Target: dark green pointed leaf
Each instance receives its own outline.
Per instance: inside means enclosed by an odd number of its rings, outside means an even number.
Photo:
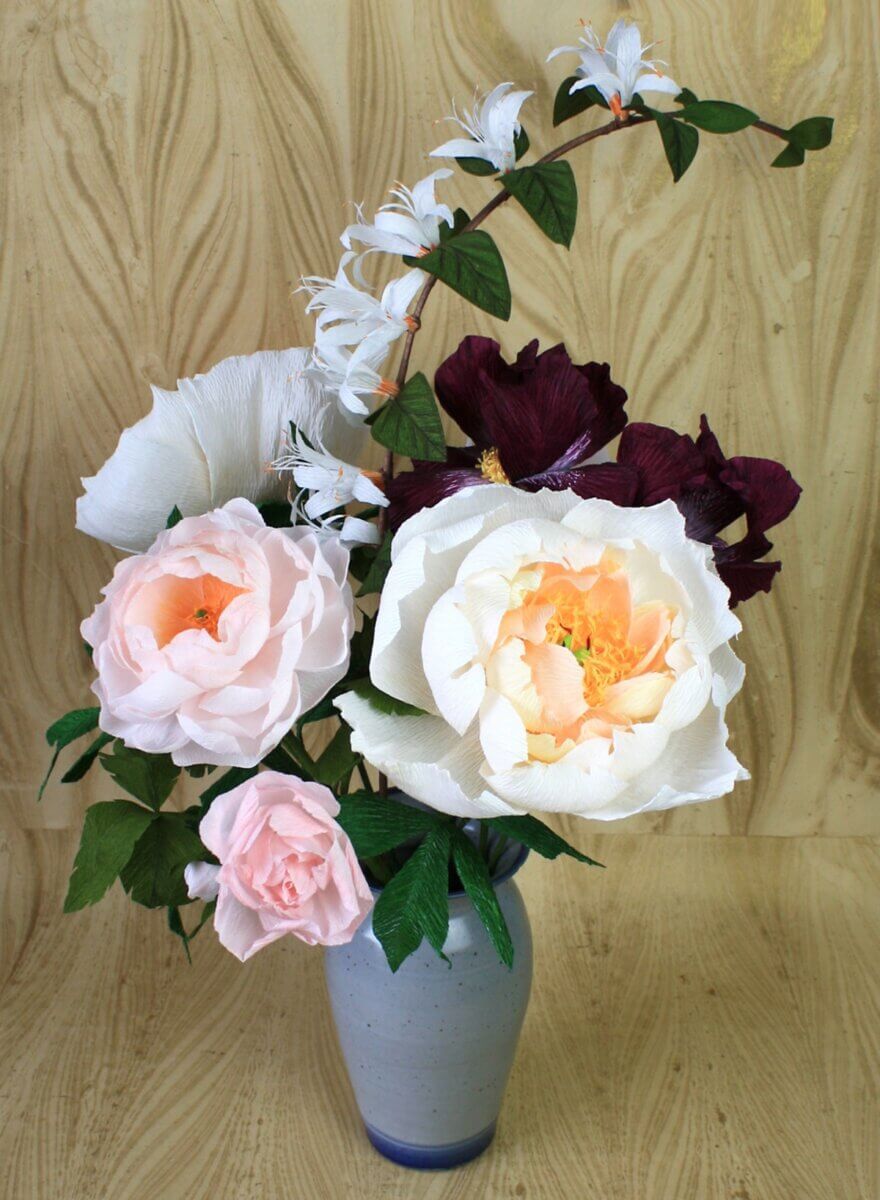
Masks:
[[[44,792],[58,759],[61,750],[74,741],[97,728],[100,714],[100,707],[91,707],[86,709],[72,710],[54,722],[46,731],[46,741],[55,749],[52,758],[38,791],[38,801],[42,799]]]
[[[356,594],[360,597],[381,592],[383,586],[391,564],[391,551],[392,535],[390,531],[386,531],[382,543],[375,552],[375,556]],[[445,438],[444,440],[444,458],[445,456]]]
[[[515,161],[519,161],[529,149],[530,145],[530,140],[528,135],[524,126],[521,126],[514,138]]]
[[[169,754],[150,754],[127,747],[118,739],[114,744],[112,753],[99,755],[101,765],[123,789],[153,809],[158,810],[171,793],[182,769],[174,764]]]
[[[189,776],[196,779],[200,779],[211,773],[216,769],[214,765],[208,764],[193,764],[185,767],[184,769]]]
[[[170,512],[166,521],[166,529],[172,528],[183,519],[183,515],[176,504]]]
[[[596,866],[604,865],[575,849],[568,842],[542,822],[531,815],[490,818],[486,823],[504,836],[527,846],[546,858],[553,859],[563,853],[581,862]]]
[[[465,890],[472,902],[502,962],[509,967],[513,965],[514,949],[507,924],[496,895],[486,863],[473,843],[462,830],[456,829],[453,838],[453,856],[455,866]]]
[[[718,134],[727,134],[740,131],[752,125],[759,119],[757,114],[746,108],[734,103],[712,100],[690,102],[677,116],[702,130]]]
[[[360,791],[338,797],[341,810],[337,820],[351,840],[359,859],[372,858],[396,847],[443,824],[448,824],[447,818],[436,812],[423,810],[401,802],[390,796],[385,797],[364,791]]]
[[[200,794],[200,805],[203,812],[207,812],[216,797],[232,790],[257,774],[258,767],[232,767],[216,780]]]
[[[450,847],[450,827],[445,824],[432,829],[410,858],[384,888],[373,909],[373,929],[384,950],[391,970],[395,973],[404,960],[419,947],[424,936],[441,957],[448,930],[448,866]]]
[[[555,98],[553,116],[553,125],[556,126],[594,106],[600,106],[607,109],[608,105],[601,93],[593,86],[579,89],[572,94],[570,89],[573,85],[580,81],[578,76],[570,76],[561,83]]]
[[[420,258],[405,257],[406,263],[433,274],[463,297],[492,315],[508,320],[511,308],[511,293],[504,263],[493,239],[483,230],[473,230],[461,233],[438,246],[427,255]]]
[[[190,828],[183,813],[163,812],[155,815],[136,842],[130,858],[119,874],[123,885],[135,902],[150,908],[182,905],[188,900],[184,871],[187,864],[196,861],[205,861],[209,856],[197,835]]]
[[[422,716],[426,715],[424,710],[393,697],[381,691],[369,679],[365,678],[352,683],[351,688],[357,695],[366,700],[383,713],[399,716]]]
[[[672,171],[674,182],[679,181],[695,157],[699,143],[699,135],[697,129],[657,110],[650,110],[658,126],[668,162]]]
[[[191,966],[192,960],[189,945],[189,938],[182,921],[179,907],[175,906],[170,906],[167,910],[168,926],[170,931],[180,939],[187,961]]]
[[[445,241],[459,234],[470,221],[469,215],[463,208],[459,207],[454,210],[453,217],[453,225],[450,226],[444,222],[439,225],[439,237],[441,242]]]
[[[76,782],[83,778],[96,760],[101,749],[113,740],[112,735],[102,732],[91,744],[88,748],[73,764],[64,774],[61,778],[61,783],[71,783]]]
[[[818,116],[803,120],[788,130],[787,135],[790,144],[803,150],[813,151],[822,149],[828,146],[832,140],[833,126],[833,118]]]
[[[446,461],[446,441],[436,402],[431,387],[423,373],[419,372],[408,379],[397,395],[367,419],[375,440],[392,451],[416,459],[431,461]],[[474,235],[463,235],[442,245],[421,261],[426,262],[436,254],[449,254],[462,239]]]
[[[773,161],[770,166],[782,168],[801,166],[804,163],[806,155],[805,151],[800,147],[788,144]]]
[[[131,858],[135,845],[152,821],[152,814],[146,809],[130,801],[120,799],[94,804],[87,809],[80,842],[64,905],[64,912],[73,912],[95,903],[102,898]]]
[[[342,722],[330,742],[313,765],[312,773],[317,781],[329,787],[336,785],[351,773],[358,761],[358,755],[351,750],[351,730]]]
[[[512,194],[547,236],[553,241],[566,247],[570,246],[576,223],[578,198],[574,174],[568,161],[547,162],[512,170],[500,178],[506,190]]]
[[[679,93],[675,98],[677,103],[683,105],[689,105],[698,103],[698,98],[694,92],[685,87]]]

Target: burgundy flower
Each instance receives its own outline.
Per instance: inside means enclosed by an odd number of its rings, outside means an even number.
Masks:
[[[637,473],[613,463],[587,462],[625,427],[626,391],[612,382],[608,364],[574,365],[561,343],[539,355],[537,339],[522,349],[512,365],[503,360],[497,341],[470,335],[438,369],[434,385],[439,402],[474,444],[464,448],[448,448],[445,463],[414,462],[414,470],[396,475],[389,488],[391,527],[396,529],[407,517],[464,487],[491,482],[509,483],[529,491],[573,489],[579,496],[607,498],[621,505],[632,504],[638,482]]]
[[[731,592],[731,608],[755,594],[758,590],[769,591],[775,574],[782,568],[779,561],[758,561],[773,548],[765,532],[789,516],[802,490],[784,466],[773,460],[751,457],[725,458],[704,414],[697,441],[670,429],[647,423],[632,423],[624,430],[618,452],[618,463],[636,474],[638,482],[632,504],[648,505],[672,498],[684,515],[688,536],[712,545],[719,574]],[[745,516],[746,534],[731,545],[718,535],[736,519]]]

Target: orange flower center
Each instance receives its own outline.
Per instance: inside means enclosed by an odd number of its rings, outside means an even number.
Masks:
[[[180,633],[193,629],[205,630],[214,640],[220,640],[219,621],[231,601],[248,590],[225,582],[210,574],[194,578],[167,575],[143,587],[134,600],[127,615],[127,623],[145,625],[152,629],[158,646],[162,648]]]

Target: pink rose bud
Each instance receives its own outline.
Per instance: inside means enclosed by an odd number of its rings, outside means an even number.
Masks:
[[[265,771],[217,798],[201,822],[199,832],[204,845],[220,860],[220,867],[195,862],[185,868],[190,898],[217,899],[214,923],[221,944],[243,961],[284,934],[292,934],[309,944],[339,945],[349,942],[372,907],[372,895],[350,841],[335,819],[341,808],[328,787],[274,771]]]

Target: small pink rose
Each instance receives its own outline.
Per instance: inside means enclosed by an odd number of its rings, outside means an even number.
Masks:
[[[208,764],[246,767],[255,765],[278,744],[301,714],[319,702],[347,671],[353,627],[353,600],[347,578],[349,555],[336,538],[318,535],[310,527],[269,528],[251,502],[238,498],[205,515],[185,519],[159,536],[147,552],[119,562],[99,604],[80,630],[91,646],[98,677],[92,687],[101,704],[100,729],[123,739],[126,745],[154,753],[170,753],[177,765]]]
[[[242,961],[285,934],[292,934],[309,944],[339,945],[349,942],[372,907],[372,895],[348,837],[334,819],[340,806],[328,788],[274,771],[265,771],[217,798],[201,822],[199,833],[204,844],[221,861],[219,867],[197,862],[186,867],[186,878],[191,898],[217,899],[214,923],[220,942]]]

